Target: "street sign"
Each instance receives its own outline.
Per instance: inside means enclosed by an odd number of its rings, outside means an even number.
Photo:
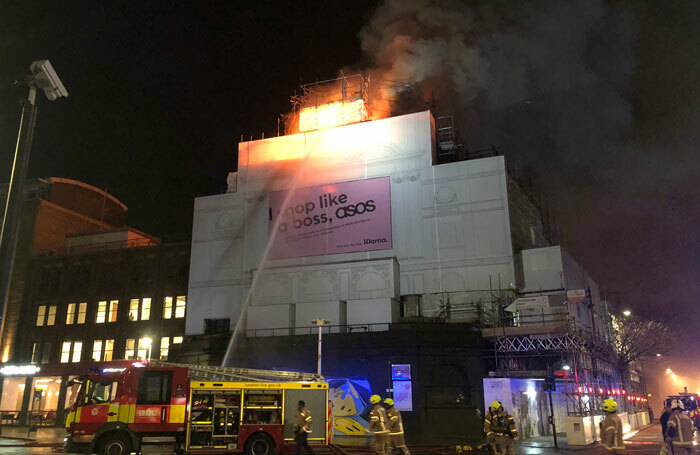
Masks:
[[[535,309],[542,309],[549,308],[549,296],[535,296],[533,297],[523,297],[519,298],[512,302],[509,306],[505,308],[505,311],[512,312],[524,310]]]

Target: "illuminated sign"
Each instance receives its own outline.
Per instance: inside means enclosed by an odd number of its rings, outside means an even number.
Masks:
[[[395,381],[407,380],[411,380],[411,369],[410,364],[392,364],[392,380]]]
[[[102,373],[110,373],[121,372],[125,371],[125,368],[104,368],[102,371]]]
[[[392,385],[393,389],[393,393],[394,405],[398,410],[403,411],[412,411],[412,381],[403,380],[399,381],[393,381]]]
[[[279,191],[269,193],[269,213],[268,234],[271,244],[268,258],[273,259],[392,249],[391,200],[391,183],[389,177],[377,178]]]
[[[18,366],[5,366],[0,369],[0,374],[5,376],[16,375],[32,375],[40,371],[39,367],[35,365],[22,365]]]

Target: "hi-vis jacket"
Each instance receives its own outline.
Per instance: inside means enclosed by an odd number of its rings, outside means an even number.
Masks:
[[[369,415],[370,419],[369,425],[369,429],[376,434],[388,434],[389,432],[387,421],[388,421],[387,415],[385,409],[381,405],[377,404],[373,406]]]
[[[600,422],[601,438],[601,443],[606,450],[624,450],[624,446],[622,436],[622,423],[619,417],[613,413],[608,413],[604,419]]]
[[[669,436],[673,442],[673,446],[688,447],[692,448],[693,434],[693,426],[692,421],[686,414],[678,412],[674,412],[670,417],[667,424],[667,436]]]
[[[302,432],[311,433],[311,425],[312,419],[311,414],[309,410],[304,407],[301,411],[297,411],[296,417],[296,421],[295,425],[298,431]]]
[[[484,431],[488,437],[491,434],[517,437],[517,432],[515,426],[514,419],[505,412],[499,412],[487,411],[484,423]]]
[[[392,406],[386,411],[389,421],[389,426],[390,435],[403,435],[404,433],[401,414],[400,414],[399,410]]]

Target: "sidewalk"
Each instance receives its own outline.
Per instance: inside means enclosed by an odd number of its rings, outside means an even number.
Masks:
[[[28,435],[28,428],[25,426],[2,426],[0,429],[0,446],[9,444],[10,440],[14,445],[23,442],[35,442],[42,445],[47,444],[63,444],[63,440],[66,435],[66,430],[63,428],[56,428],[52,427],[44,428],[40,428]]]

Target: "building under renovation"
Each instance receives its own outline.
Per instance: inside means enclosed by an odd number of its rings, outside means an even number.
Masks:
[[[309,371],[316,369],[316,322],[322,319],[324,376],[365,376],[377,394],[392,394],[404,413],[409,441],[460,441],[482,435],[477,410],[484,410],[484,397],[499,396],[516,415],[522,435],[531,436],[550,433],[541,382],[548,371],[557,372],[561,383],[555,402],[555,416],[563,430],[567,415],[579,416],[597,412],[598,397],[626,389],[611,363],[610,323],[596,284],[562,247],[556,245],[537,205],[507,169],[506,160],[496,150],[475,154],[461,147],[450,118],[435,118],[429,109],[398,116],[374,115],[367,103],[367,80],[359,76],[303,87],[302,96],[296,98],[285,135],[239,143],[237,170],[229,179],[229,192],[195,199],[186,335],[189,339],[179,356],[193,361]],[[335,425],[337,434],[363,437],[361,400]]]

